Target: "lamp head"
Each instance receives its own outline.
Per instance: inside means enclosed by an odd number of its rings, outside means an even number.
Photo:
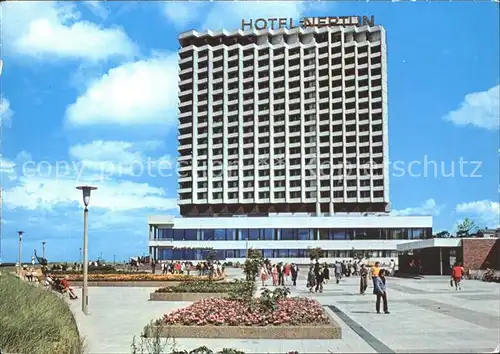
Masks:
[[[88,207],[90,199],[91,191],[97,189],[97,187],[85,185],[86,186],[81,186],[75,187],[79,190],[82,190],[83,194],[83,201],[86,208]]]
[[[25,232],[20,230],[18,231],[17,231],[19,236],[19,240],[22,240],[22,236],[24,233]]]

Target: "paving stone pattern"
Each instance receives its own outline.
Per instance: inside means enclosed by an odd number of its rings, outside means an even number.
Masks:
[[[342,339],[334,340],[265,340],[176,338],[176,349],[189,350],[204,345],[214,350],[225,348],[234,348],[250,353],[287,353],[291,351],[302,353],[401,353],[479,353],[492,352],[500,342],[500,300],[500,284],[488,283],[472,280],[464,281],[462,291],[456,291],[450,287],[448,277],[434,277],[419,279],[409,279],[389,278],[387,283],[390,315],[376,314],[374,309],[375,299],[370,285],[366,295],[359,295],[359,279],[355,277],[343,278],[339,285],[332,282],[326,284],[324,292],[310,294],[305,287],[305,269],[301,274],[297,287],[292,289],[292,295],[311,296],[319,301],[332,315],[342,328]],[[81,304],[79,300],[70,302],[81,334],[86,338],[87,353],[131,353],[130,346],[134,335],[138,336],[149,321],[160,318],[162,314],[189,305],[191,302],[160,302],[148,301],[150,292],[155,288],[105,288],[91,287],[89,291],[89,316],[81,314]],[[227,269],[230,277],[241,277],[241,269]]]

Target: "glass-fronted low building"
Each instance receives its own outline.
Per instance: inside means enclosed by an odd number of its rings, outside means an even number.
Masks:
[[[326,217],[292,216],[188,218],[165,216],[154,216],[149,218],[149,253],[159,260],[184,260],[195,261],[204,260],[210,249],[216,250],[219,261],[243,262],[248,248],[261,249],[264,256],[274,261],[293,262],[301,264],[309,263],[308,252],[310,248],[321,247],[325,252],[325,261],[331,262],[335,260],[350,259],[360,252],[369,253],[372,261],[380,261],[386,263],[391,259],[397,260],[398,252],[397,245],[416,240],[432,238],[432,217],[426,216],[405,217],[401,216],[340,216]]]

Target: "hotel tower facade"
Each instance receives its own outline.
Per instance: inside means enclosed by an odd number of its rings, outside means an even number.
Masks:
[[[361,251],[370,253],[372,259],[382,260],[397,259],[397,245],[412,240],[432,237],[432,217],[390,216],[389,181],[386,33],[382,26],[333,26],[290,29],[206,32],[189,31],[179,36],[179,77],[178,194],[181,217],[153,216],[149,218],[149,252],[158,259],[202,260],[210,248],[216,249],[220,261],[242,261],[248,248],[260,248],[267,258],[289,262],[309,263],[308,248],[321,246],[327,259],[346,259]]]

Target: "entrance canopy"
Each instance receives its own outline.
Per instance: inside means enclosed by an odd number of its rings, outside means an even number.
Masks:
[[[434,238],[432,239],[420,240],[399,244],[397,246],[397,251],[402,252],[415,250],[429,248],[455,248],[460,246],[462,239],[458,238]]]

